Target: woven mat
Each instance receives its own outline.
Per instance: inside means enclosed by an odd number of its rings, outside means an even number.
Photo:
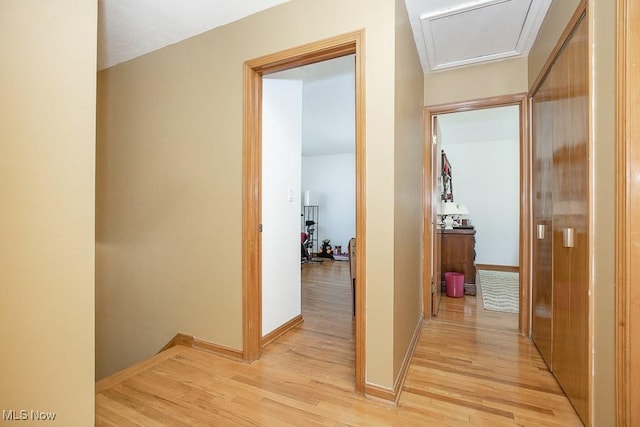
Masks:
[[[512,313],[518,313],[519,301],[519,274],[512,272],[491,271],[485,270],[478,270],[478,276],[484,308],[488,310],[498,311]]]

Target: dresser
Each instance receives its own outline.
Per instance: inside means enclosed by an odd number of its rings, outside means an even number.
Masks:
[[[475,238],[476,230],[472,227],[468,228],[456,228],[449,230],[443,229],[439,230],[441,237],[441,282],[444,287],[445,280],[445,272],[453,272],[464,273],[465,277],[465,293],[471,295],[476,295]]]

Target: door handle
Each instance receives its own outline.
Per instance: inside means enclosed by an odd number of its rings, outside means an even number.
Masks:
[[[563,246],[566,248],[571,248],[575,247],[575,230],[572,228],[564,228],[563,231]]]
[[[546,226],[543,224],[538,224],[537,227],[537,239],[540,240],[544,240],[546,232]]]

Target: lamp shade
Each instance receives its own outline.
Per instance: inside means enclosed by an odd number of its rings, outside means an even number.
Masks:
[[[471,213],[469,212],[468,208],[464,205],[458,205],[458,209],[460,213],[460,215],[467,216]]]
[[[460,212],[455,204],[451,201],[446,201],[443,206],[443,210],[442,215],[458,215],[461,213]]]

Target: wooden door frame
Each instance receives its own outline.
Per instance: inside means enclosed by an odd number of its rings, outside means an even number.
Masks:
[[[425,107],[425,143],[423,160],[424,166],[424,189],[433,188],[431,173],[432,168],[429,148],[432,140],[432,118],[437,115],[507,106],[519,106],[520,134],[520,194],[519,259],[520,279],[519,318],[518,325],[519,333],[529,337],[531,324],[530,315],[531,270],[531,151],[529,129],[529,102],[527,93],[508,95]],[[424,267],[423,289],[424,307],[431,307],[431,283],[433,272],[428,261],[431,254],[431,238],[427,231],[431,229],[431,219],[435,214],[435,209],[431,203],[426,203],[429,197],[425,194],[424,239]],[[426,318],[428,310],[423,310]]]
[[[640,222],[637,217],[640,204],[640,186],[636,180],[640,166],[640,123],[635,116],[640,104],[640,80],[637,76],[637,64],[640,59],[640,47],[638,23],[640,19],[640,10],[633,0],[617,0],[617,68],[616,85],[617,89],[616,124],[616,264],[615,268],[616,294],[616,351],[615,362],[616,392],[616,413],[618,426],[631,426],[640,422],[640,410],[632,404],[640,399],[637,386],[634,389],[630,378],[640,372],[639,336],[640,326],[638,307],[640,300],[640,290],[637,282],[640,277],[640,251],[637,246],[640,229]]]
[[[264,75],[352,54],[355,54],[355,98],[356,218],[356,239],[358,247],[358,259],[356,269],[355,360],[355,383],[357,391],[364,392],[365,376],[365,308],[366,288],[365,263],[366,259],[365,222],[365,87],[364,29],[246,61],[244,67],[243,148],[243,160],[242,257],[243,325],[243,359],[248,362],[256,360],[262,355],[262,327],[261,234],[259,229],[261,224],[262,182],[262,79]]]

